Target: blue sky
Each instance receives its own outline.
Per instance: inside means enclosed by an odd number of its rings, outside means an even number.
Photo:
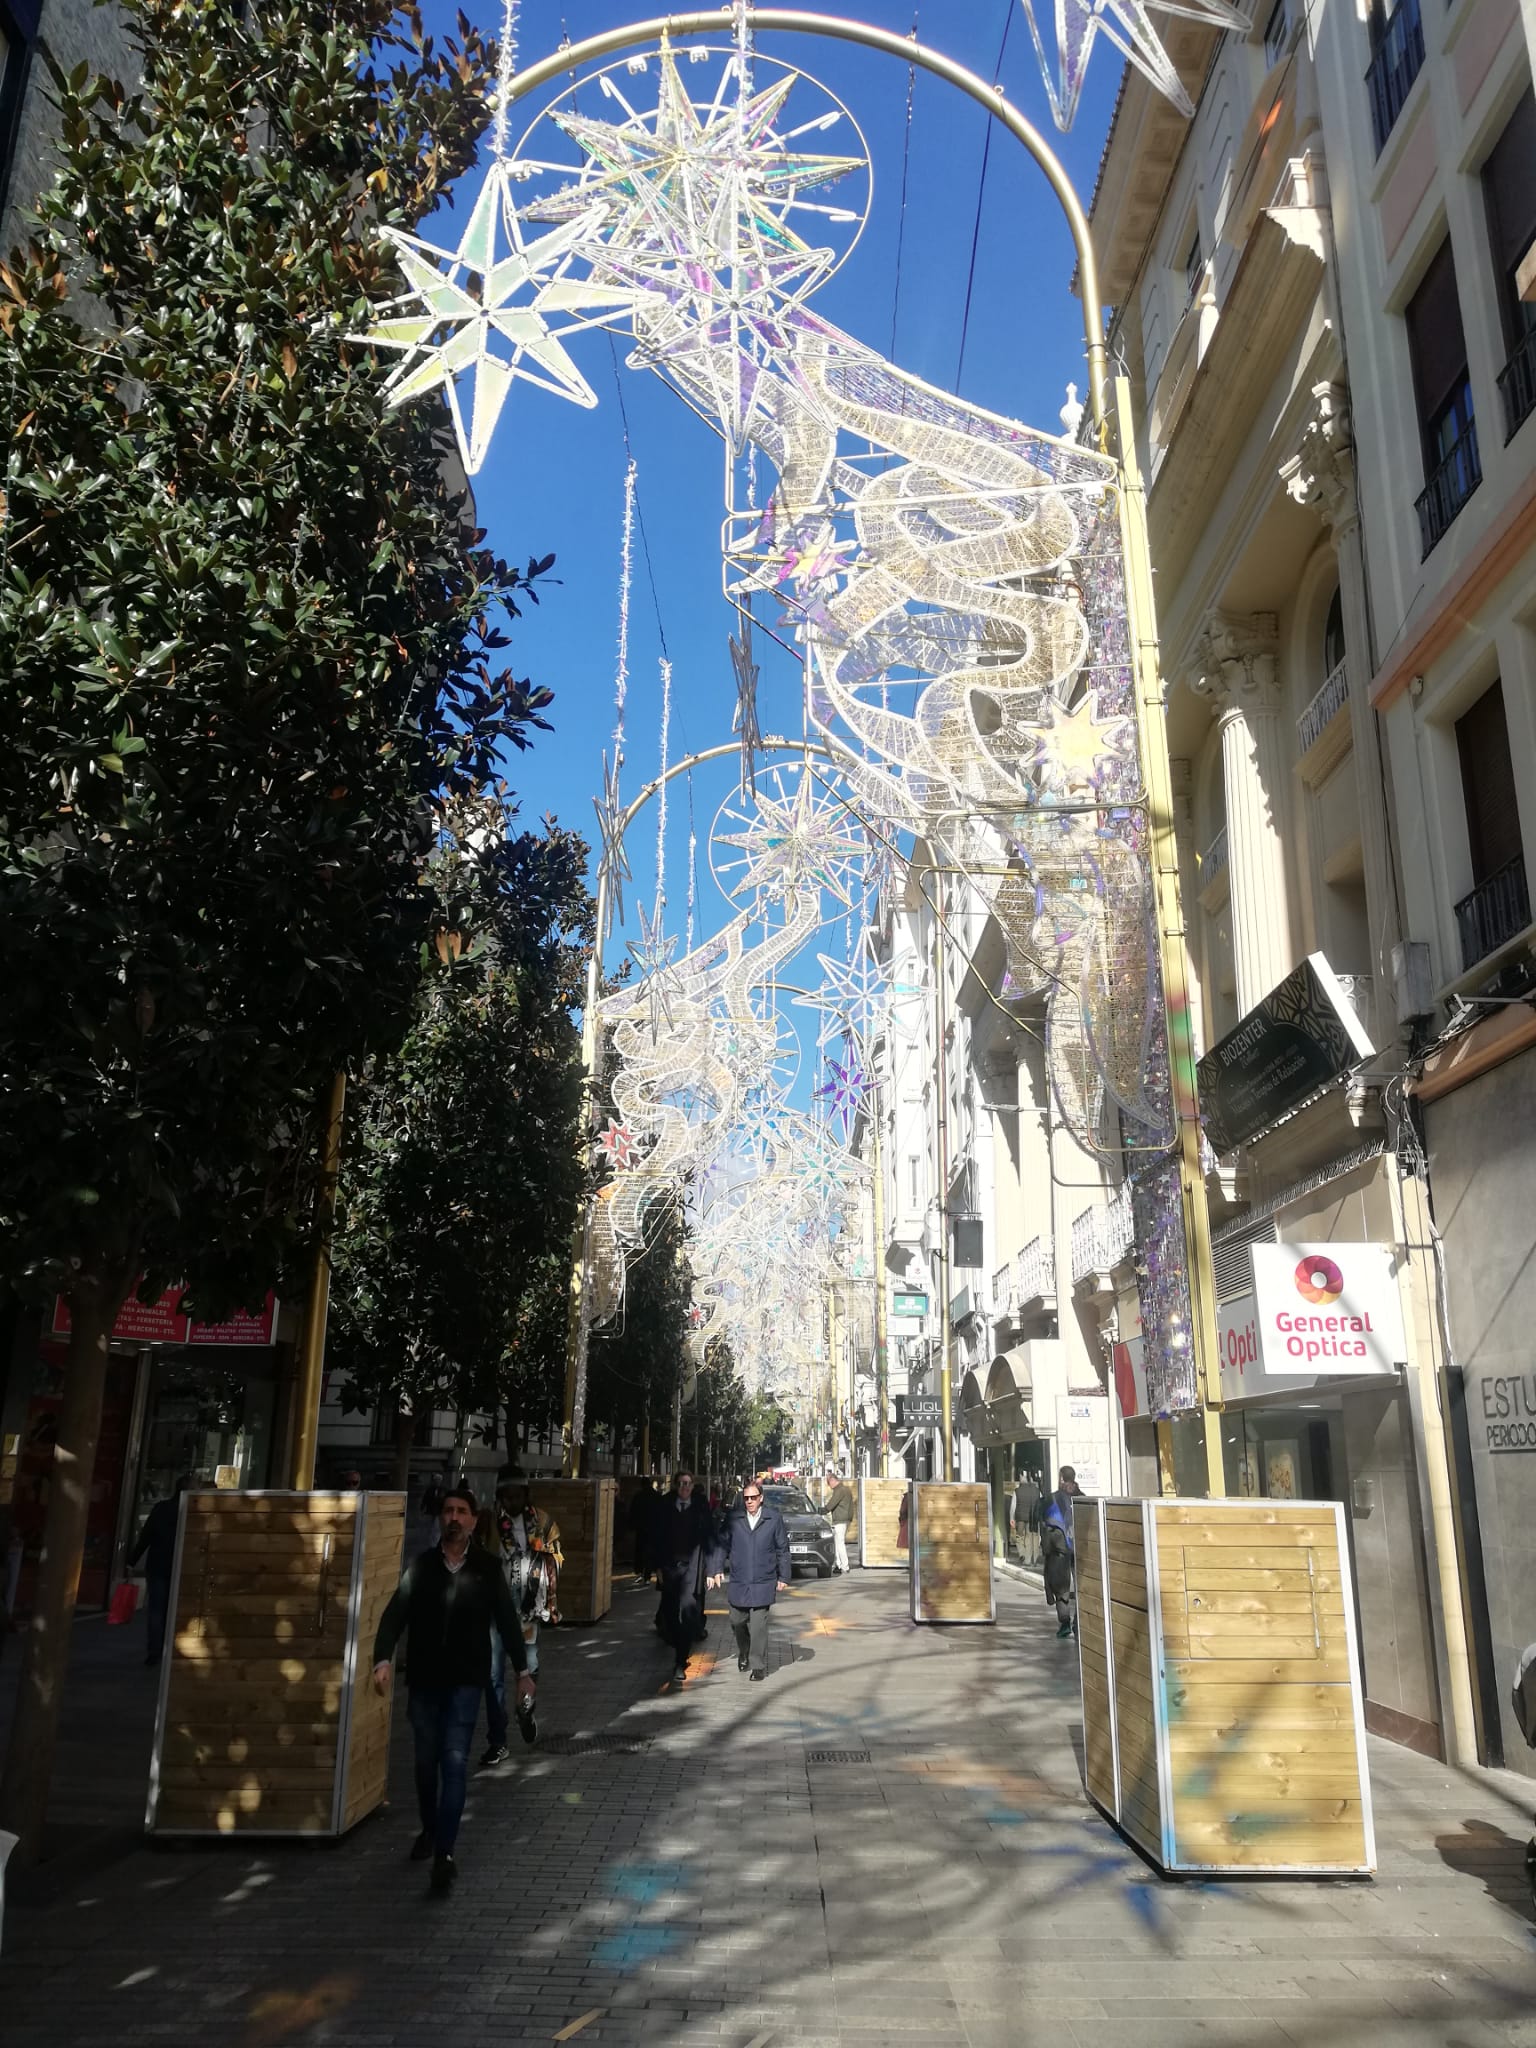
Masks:
[[[968,321],[964,315],[988,118],[956,90],[919,72],[913,93],[904,231],[900,227],[909,72],[898,60],[825,39],[762,36],[759,50],[804,69],[843,98],[864,131],[873,164],[873,210],[850,261],[815,296],[816,309],[912,372],[978,403],[1054,433],[1069,378],[1085,388],[1082,311],[1068,288],[1074,260],[1065,221],[1040,171],[1000,126],[991,141]],[[608,340],[594,332],[570,345],[601,403],[592,412],[518,384],[508,399],[489,460],[475,482],[480,519],[493,546],[513,562],[553,552],[557,580],[514,628],[516,669],[554,690],[553,727],[512,769],[526,818],[548,813],[593,837],[592,797],[601,787],[601,753],[612,732],[625,441]],[[674,663],[671,757],[730,739],[735,696],[726,642],[735,621],[720,591],[721,444],[654,375],[624,369],[618,355],[646,545],[636,546],[624,793],[633,795],[658,766],[661,633]],[[1118,84],[1118,53],[1100,44],[1072,134],[1056,135],[1019,0],[922,0],[918,25],[921,38],[990,79],[1051,139],[1087,204]],[[518,51],[525,66],[561,43],[644,15],[619,0],[523,0]],[[692,806],[700,843],[701,932],[715,929],[729,913],[710,881],[705,851],[711,818],[736,781],[728,762],[693,777]],[[761,642],[760,722],[764,731],[799,732],[799,669],[787,656]],[[668,928],[681,934],[687,886],[688,788],[673,781],[666,856]],[[650,897],[656,877],[655,806],[630,839],[637,896]],[[913,26],[913,0],[863,0],[863,18],[904,34]],[[467,180],[452,216],[427,231],[453,243],[474,187]],[[469,14],[494,32],[501,0],[469,0]],[[440,34],[455,10],[431,0],[428,24]],[[633,904],[626,933],[615,932],[610,959],[639,931]],[[1000,75],[997,54],[1012,11]]]

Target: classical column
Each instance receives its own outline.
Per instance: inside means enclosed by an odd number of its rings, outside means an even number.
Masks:
[[[1204,954],[1194,817],[1194,765],[1188,757],[1173,757],[1169,762],[1174,809],[1174,826],[1185,934],[1186,970],[1194,1042],[1197,1054],[1202,1056],[1209,1048],[1204,1026]]]
[[[1288,494],[1301,506],[1318,509],[1330,532],[1337,556],[1349,699],[1351,735],[1371,947],[1375,1019],[1378,1035],[1393,1030],[1391,951],[1401,935],[1383,772],[1383,757],[1378,718],[1368,696],[1375,666],[1347,390],[1338,384],[1322,383],[1312,388],[1312,404],[1295,454],[1279,469]]]
[[[1220,726],[1237,999],[1239,1015],[1246,1015],[1294,966],[1284,830],[1288,783],[1288,751],[1280,717],[1281,701],[1277,670],[1278,625],[1273,613],[1238,615],[1214,611],[1203,629],[1192,688],[1209,699]]]

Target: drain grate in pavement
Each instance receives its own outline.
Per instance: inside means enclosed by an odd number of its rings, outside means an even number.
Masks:
[[[650,1747],[650,1738],[607,1732],[599,1732],[591,1734],[551,1734],[540,1738],[537,1746],[539,1751],[561,1756],[576,1756],[590,1754],[613,1754],[630,1755],[642,1753]]]
[[[809,1751],[807,1755],[807,1764],[832,1766],[871,1763],[871,1752],[867,1749],[822,1749]]]

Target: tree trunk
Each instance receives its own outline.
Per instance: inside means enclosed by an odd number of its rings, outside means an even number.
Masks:
[[[26,1628],[15,1710],[0,1791],[0,1825],[20,1837],[14,1856],[18,1866],[37,1861],[40,1853],[61,1706],[71,1648],[72,1622],[80,1575],[107,1371],[110,1332],[131,1284],[132,1267],[122,1279],[99,1272],[81,1274],[70,1297],[71,1329],[33,1608]]]
[[[397,1411],[395,1426],[395,1448],[394,1482],[397,1490],[409,1493],[412,1455],[415,1436],[415,1416],[402,1405]]]

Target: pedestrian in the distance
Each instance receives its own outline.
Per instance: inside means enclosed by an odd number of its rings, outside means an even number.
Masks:
[[[706,1499],[695,1491],[693,1475],[684,1471],[677,1473],[672,1492],[663,1503],[656,1524],[657,1536],[656,1551],[662,1577],[662,1594],[658,1625],[674,1652],[674,1681],[686,1679],[688,1658],[695,1643],[705,1636],[704,1605],[705,1573],[714,1542],[713,1524]]]
[[[1073,1467],[1066,1465],[1059,1468],[1057,1488],[1039,1511],[1040,1544],[1046,1599],[1056,1607],[1059,1640],[1076,1634],[1076,1604],[1074,1588],[1074,1556],[1073,1501],[1081,1494]]]
[[[126,1562],[131,1569],[142,1556],[145,1561],[147,1635],[145,1664],[152,1667],[162,1662],[181,1496],[191,1482],[189,1475],[177,1478],[170,1495],[151,1506]]]
[[[829,1467],[824,1477],[831,1490],[823,1500],[823,1511],[831,1522],[834,1540],[834,1571],[840,1575],[848,1572],[847,1536],[854,1510],[854,1495],[845,1478]]]
[[[1012,1510],[1016,1544],[1021,1562],[1031,1564],[1037,1561],[1038,1545],[1038,1512],[1041,1496],[1040,1485],[1032,1472],[1026,1470],[1017,1483],[1013,1497]]]
[[[529,1676],[536,1680],[539,1667],[538,1631],[542,1622],[558,1624],[557,1587],[563,1560],[558,1523],[534,1504],[530,1487],[514,1467],[505,1467],[498,1473],[496,1503],[481,1512],[476,1529],[477,1542],[499,1563],[520,1616]],[[499,1632],[490,1630],[491,1672],[486,1690],[487,1746],[479,1761],[484,1768],[506,1761],[509,1724],[506,1696],[506,1657]],[[537,1739],[537,1722],[532,1698],[519,1696],[516,1709],[519,1730],[526,1744]]]
[[[477,1516],[474,1496],[463,1484],[449,1483],[440,1493],[439,1542],[421,1553],[407,1568],[380,1621],[373,1652],[375,1689],[382,1695],[389,1689],[392,1655],[402,1633],[408,1635],[408,1714],[415,1740],[415,1776],[421,1830],[410,1852],[413,1862],[433,1858],[433,1893],[446,1894],[457,1874],[453,1853],[465,1801],[469,1753],[481,1698],[490,1677],[490,1632],[494,1625],[516,1673],[519,1703],[534,1696],[534,1681],[527,1671],[522,1625],[499,1562],[471,1540]]]
[[[739,1671],[750,1671],[750,1680],[760,1682],[767,1678],[769,1614],[778,1592],[790,1590],[792,1561],[787,1531],[778,1509],[764,1502],[761,1482],[753,1480],[744,1488],[741,1503],[730,1511],[719,1539],[710,1585],[726,1584],[730,1622],[737,1645]]]

